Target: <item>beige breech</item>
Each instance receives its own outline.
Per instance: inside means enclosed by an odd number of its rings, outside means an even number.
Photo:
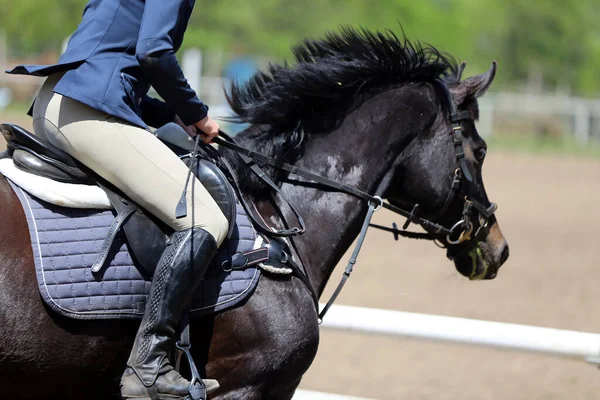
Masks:
[[[53,89],[60,76],[55,75],[48,78],[42,87],[34,105],[33,113],[35,134],[47,140],[72,156],[121,190],[134,201],[174,229],[179,230],[195,227],[202,228],[212,234],[219,246],[227,235],[228,223],[225,217],[214,200],[198,180],[190,181],[187,194],[188,215],[183,218],[175,219],[175,210],[184,188],[188,170],[185,164],[166,146],[150,132],[130,124],[71,99],[54,93]]]

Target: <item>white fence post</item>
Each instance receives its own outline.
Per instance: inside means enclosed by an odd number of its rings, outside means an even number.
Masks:
[[[6,68],[7,63],[8,59],[7,60],[8,48],[6,34],[3,30],[0,30],[0,67],[3,72]]]
[[[494,111],[492,102],[488,99],[482,98],[479,103],[479,120],[477,130],[481,137],[485,138],[489,138],[493,135],[493,131],[494,121],[493,122]]]
[[[202,66],[202,54],[201,50],[197,49],[190,49],[185,51],[182,57],[182,69],[186,78],[192,89],[196,90],[196,93],[200,93],[201,88]]]
[[[591,113],[587,104],[583,101],[579,101],[577,105],[574,108],[574,114],[575,120],[574,125],[575,137],[577,141],[581,144],[585,144],[589,141],[591,125],[590,127],[590,123]]]

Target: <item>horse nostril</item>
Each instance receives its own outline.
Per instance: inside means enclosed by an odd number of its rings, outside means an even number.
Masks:
[[[508,259],[509,255],[509,248],[506,244],[503,250],[501,255],[500,262],[502,264]]]

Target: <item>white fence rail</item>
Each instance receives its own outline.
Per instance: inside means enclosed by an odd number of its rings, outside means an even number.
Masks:
[[[348,396],[335,394],[331,394],[313,391],[303,390],[297,390],[292,400],[374,400],[370,399],[359,397]]]
[[[600,334],[505,323],[395,311],[338,305],[331,308],[322,325],[325,328],[374,334],[380,334],[484,346],[549,354],[557,356],[579,359],[594,363],[600,362]]]
[[[516,93],[506,92],[491,92],[479,100],[480,110],[480,133],[484,135],[492,135],[494,130],[499,124],[496,123],[497,113],[506,113],[512,121],[516,115],[527,118],[543,117],[552,120],[559,118],[563,120],[563,127],[569,134],[573,134],[578,142],[586,144],[592,136],[600,139],[600,100],[580,98],[561,95]]]

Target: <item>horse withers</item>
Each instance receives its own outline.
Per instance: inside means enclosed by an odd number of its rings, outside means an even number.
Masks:
[[[320,40],[309,40],[295,48],[296,65],[272,66],[269,72],[260,72],[244,86],[234,85],[228,96],[232,108],[250,127],[238,135],[237,142],[251,149],[388,200],[390,204],[413,211],[412,222],[429,221],[436,225],[423,225],[453,261],[458,271],[471,279],[492,279],[508,256],[508,246],[493,214],[494,208],[487,198],[481,173],[487,146],[476,130],[477,100],[491,86],[496,70],[495,62],[487,73],[460,81],[463,67],[431,46],[417,45],[389,33],[360,32],[348,29]],[[2,398],[72,400],[118,398],[118,380],[124,367],[138,323],[134,321],[79,321],[59,316],[43,304],[38,291],[27,224],[19,200],[4,178],[0,178],[0,324],[0,385]],[[205,365],[207,376],[218,380],[222,386],[211,399],[290,399],[316,354],[319,340],[317,311],[307,285],[296,276],[279,276],[264,274],[252,297],[235,309],[195,319],[191,323],[193,351],[197,363]],[[320,296],[334,268],[359,232],[368,207],[364,201],[268,167],[267,172],[306,221],[306,232],[289,240],[313,290]],[[240,192],[255,205],[265,221],[277,228],[284,228],[294,217],[282,201],[253,176],[235,153],[224,151],[240,178]]]

